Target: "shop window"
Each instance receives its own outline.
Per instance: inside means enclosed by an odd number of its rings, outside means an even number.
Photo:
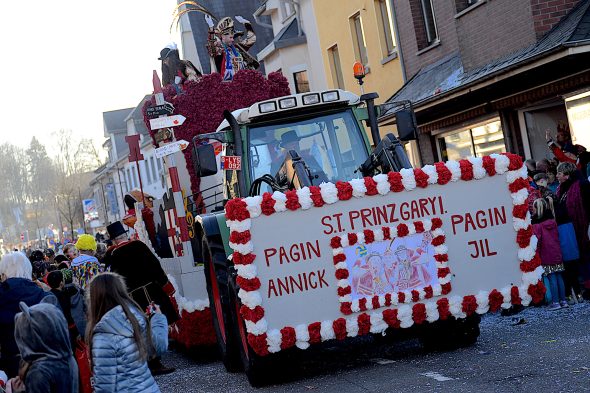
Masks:
[[[465,130],[448,134],[439,138],[438,139],[441,155],[444,160],[456,160],[471,156],[479,157],[496,153],[502,153],[506,151],[503,134],[500,121],[496,120],[488,123]]]
[[[362,22],[360,14],[355,14],[351,19],[351,24],[352,34],[354,42],[356,60],[361,62],[363,65],[368,66],[368,58],[366,44],[363,31]]]
[[[340,59],[339,54],[338,47],[339,46],[335,45],[328,50],[331,70],[333,82],[335,87],[341,89],[345,88]]]
[[[297,72],[293,73],[293,78],[294,80],[296,93],[305,93],[310,91],[309,81],[308,78],[307,71],[299,71],[301,72]]]
[[[395,50],[394,34],[393,25],[393,20],[390,5],[391,3],[387,0],[377,0],[376,4],[378,11],[378,18],[379,26],[383,34],[384,42],[384,51],[386,56],[392,54]]]

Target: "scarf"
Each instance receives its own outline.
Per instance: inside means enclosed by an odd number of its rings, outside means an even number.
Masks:
[[[222,68],[224,69],[223,81],[231,81],[238,70],[234,70],[234,65],[231,58],[239,58],[240,55],[235,46],[224,46],[224,54],[225,52],[224,60],[224,64]]]

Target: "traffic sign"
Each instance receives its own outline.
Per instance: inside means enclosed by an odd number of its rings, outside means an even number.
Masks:
[[[166,102],[165,104],[159,105],[151,106],[147,108],[146,113],[149,118],[156,118],[159,116],[172,114],[174,111],[174,106],[170,103]]]
[[[190,144],[184,140],[179,140],[155,149],[155,154],[157,158],[161,158],[168,155],[184,150]]]
[[[151,130],[153,130],[171,127],[179,126],[183,124],[186,119],[183,115],[174,115],[173,116],[161,117],[150,119],[150,126]]]

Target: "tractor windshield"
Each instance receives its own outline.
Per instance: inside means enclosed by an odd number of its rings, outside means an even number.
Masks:
[[[351,109],[345,111],[298,121],[249,128],[250,164],[252,179],[256,179],[266,174],[275,175],[283,163],[288,150],[295,150],[304,160],[313,173],[325,181],[335,182],[339,180],[347,180],[361,175],[353,173],[368,157],[367,149],[357,122]]]

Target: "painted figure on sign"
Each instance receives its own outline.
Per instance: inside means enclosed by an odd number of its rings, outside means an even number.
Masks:
[[[251,24],[249,21],[240,16],[236,16],[236,20],[240,23],[244,24],[246,32],[235,31],[233,18],[228,17],[222,18],[215,27],[212,16],[206,14],[205,19],[209,27],[209,32],[207,46],[208,52],[213,59],[218,72],[222,75],[224,81],[231,81],[236,73],[240,70],[247,69],[257,69],[259,65],[258,61],[246,51],[256,43],[256,36]]]
[[[362,259],[357,260],[354,265],[353,288],[356,294],[359,295],[371,296],[384,294],[391,291],[392,288],[386,277],[382,257],[377,253],[370,253],[364,260],[364,264],[362,263]]]
[[[397,259],[397,277],[395,277],[396,287],[396,291],[400,291],[409,290],[426,286],[431,282],[432,277],[427,268],[427,262],[422,259],[422,255],[426,253],[427,242],[427,237],[425,233],[423,244],[415,250],[406,248],[404,245],[399,245],[394,254]]]

